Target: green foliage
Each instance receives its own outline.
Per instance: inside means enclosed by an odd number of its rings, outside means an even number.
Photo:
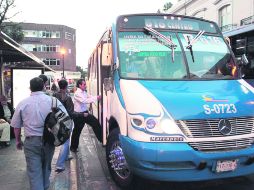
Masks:
[[[169,10],[173,5],[171,2],[167,2],[169,3],[165,3],[163,7],[163,11],[165,12]]]
[[[3,30],[2,28],[2,31],[14,40],[19,43],[23,41],[24,37],[23,30],[22,32],[22,27],[20,25],[13,23],[3,23],[2,26]]]
[[[15,0],[0,0],[0,30],[2,31],[18,43],[22,41],[24,37],[21,26],[20,26],[17,24],[10,22],[10,20],[19,13],[17,13],[9,17],[7,17],[7,14],[9,10],[15,7]]]
[[[80,66],[76,66],[76,70],[80,72],[81,72],[81,78],[84,78],[84,80],[86,76],[87,78],[87,71],[84,71]]]

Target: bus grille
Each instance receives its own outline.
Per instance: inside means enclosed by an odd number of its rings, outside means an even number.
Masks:
[[[198,120],[177,120],[176,122],[179,127],[186,136],[190,138],[204,138],[223,137],[227,137],[254,133],[254,117],[239,117],[237,118],[226,118],[230,121],[232,128],[230,134],[226,135],[221,134],[218,129],[218,124],[221,119]],[[202,151],[220,151],[240,149],[247,148],[253,144],[254,138],[246,138],[230,140],[228,138],[222,141],[214,141],[192,142],[188,144],[194,148],[194,149]]]
[[[254,138],[245,138],[241,139],[228,140],[220,141],[212,141],[194,142],[189,142],[189,145],[196,150],[207,152],[210,151],[228,151],[242,149],[246,148],[252,145],[254,141]]]

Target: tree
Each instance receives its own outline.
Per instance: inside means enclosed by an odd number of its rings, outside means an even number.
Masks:
[[[20,42],[22,42],[24,38],[24,34],[21,26],[17,23],[2,23],[3,27],[2,31],[14,40],[19,43]]]
[[[81,78],[85,78],[87,75],[87,71],[84,71],[80,66],[76,66],[76,70],[80,72],[81,72]]]
[[[9,17],[7,17],[7,14],[9,10],[15,7],[15,0],[0,0],[0,30],[7,34],[9,36],[14,40],[18,42],[20,42],[23,40],[24,36],[22,29],[22,27],[17,23],[10,22],[12,18],[18,14],[19,13],[16,13],[13,15]]]
[[[169,3],[165,3],[163,7],[163,11],[165,12],[169,10],[173,5],[171,2],[167,2]]]
[[[15,0],[0,0],[0,29],[2,29],[3,23],[3,22],[7,22],[11,20],[10,19],[14,17],[17,13],[10,17],[7,17],[7,13],[10,9],[15,7],[15,3],[14,5]]]

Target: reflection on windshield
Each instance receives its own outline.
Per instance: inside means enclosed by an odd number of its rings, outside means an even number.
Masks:
[[[238,74],[237,68],[233,59],[224,41],[221,37],[204,35],[196,41],[195,46],[192,47],[195,54],[195,62],[193,62],[193,55],[192,57],[191,52],[186,49],[185,48],[185,52],[187,59],[190,73],[190,77],[205,79],[230,79],[237,78]],[[194,38],[194,34],[179,34],[183,46],[188,47],[188,37]]]
[[[178,46],[174,44],[171,39],[171,36],[168,38],[154,29],[149,27],[144,27],[144,29],[148,31],[153,35],[160,37],[156,39],[158,39],[158,43],[159,41],[160,43],[162,38],[166,43],[165,45],[166,45],[171,49],[172,53],[172,60],[174,63],[174,54],[175,48]]]
[[[221,37],[205,35],[206,34],[201,35],[195,42],[193,48],[193,52],[195,56],[195,62],[193,62],[191,52],[185,48],[181,49],[181,47],[188,47],[188,38],[191,43],[197,34],[188,34],[178,33],[179,41],[175,33],[162,31],[161,34],[171,40],[176,46],[174,56],[175,58],[173,62],[172,57],[172,51],[170,47],[158,41],[158,36],[152,35],[142,32],[119,32],[119,51],[120,73],[121,77],[133,79],[170,80],[199,80],[230,79],[238,77],[238,71],[234,61],[224,41]],[[185,55],[187,60],[187,66],[184,59]],[[181,42],[183,46],[179,46]]]
[[[172,60],[172,52],[171,48],[163,43],[158,42],[158,37],[153,35],[148,34],[143,32],[119,32],[120,66],[121,76],[126,78],[145,79],[164,79],[169,80],[176,79],[180,79],[187,74],[186,69],[184,64],[183,55],[176,36],[174,33],[167,32],[163,32],[162,35],[169,39],[173,42],[175,50],[174,56],[174,60]]]

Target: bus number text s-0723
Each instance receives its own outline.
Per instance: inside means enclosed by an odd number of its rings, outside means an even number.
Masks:
[[[211,105],[205,104],[204,106],[203,104],[204,111],[205,109],[205,114],[211,114],[213,113],[218,114],[229,113],[229,114],[233,113],[237,113],[237,110],[235,105],[233,104],[215,104]]]

